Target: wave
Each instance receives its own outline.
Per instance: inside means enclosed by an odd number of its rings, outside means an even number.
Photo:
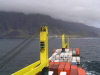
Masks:
[[[82,62],[82,66],[86,71],[87,75],[100,75],[100,61],[88,61],[86,62]]]

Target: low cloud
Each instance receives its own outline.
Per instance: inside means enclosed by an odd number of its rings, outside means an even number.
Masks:
[[[26,14],[34,13],[34,14],[36,13],[48,15],[54,18],[60,19],[66,21],[77,22],[86,24],[90,26],[92,26],[99,27],[100,29],[99,23],[100,25],[100,0],[0,0],[0,11],[7,11],[22,12]]]

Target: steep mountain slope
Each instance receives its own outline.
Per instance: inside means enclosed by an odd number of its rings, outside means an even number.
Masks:
[[[50,35],[54,35],[56,34],[61,35],[59,34],[65,33],[69,35],[79,36],[92,37],[96,37],[100,35],[100,33],[99,35],[96,31],[98,30],[99,32],[100,29],[93,27],[88,26],[80,23],[67,22],[59,20],[54,19],[49,16],[45,15],[37,14],[28,14],[26,15],[22,13],[8,12],[0,12],[0,38],[20,38],[27,37],[31,35],[37,36],[39,33],[39,29],[41,25],[48,25],[49,27],[49,31]]]

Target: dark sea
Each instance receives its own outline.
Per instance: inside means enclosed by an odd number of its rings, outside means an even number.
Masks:
[[[40,49],[39,47],[40,43],[39,45],[39,40],[38,38],[34,38],[34,39],[28,41],[28,43],[24,42],[26,40],[24,39],[0,39],[0,75],[9,75],[19,70],[24,67],[29,65],[29,64],[33,63],[38,60],[39,60],[39,53]],[[81,58],[81,64],[83,68],[87,71],[87,75],[100,75],[100,38],[72,38],[71,41],[71,48],[80,48]],[[50,58],[53,49],[57,48],[61,48],[61,39],[59,38],[49,38],[49,56]]]

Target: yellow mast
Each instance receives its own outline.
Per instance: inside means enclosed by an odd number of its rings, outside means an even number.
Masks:
[[[47,26],[43,26],[41,27],[40,36],[40,58],[41,64],[44,64],[44,61],[47,67],[48,65],[48,27]]]
[[[65,34],[62,34],[62,48],[66,48],[67,47],[67,43],[65,41]]]
[[[65,34],[62,34],[62,38],[61,36],[62,40],[62,49],[69,48],[70,48],[70,39],[69,37],[66,43],[66,38]]]

